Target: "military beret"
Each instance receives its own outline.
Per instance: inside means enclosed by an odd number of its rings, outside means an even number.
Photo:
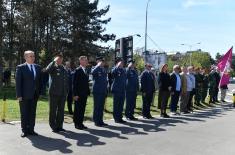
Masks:
[[[128,63],[135,63],[135,61],[133,60],[129,60]]]
[[[104,61],[104,58],[100,56],[98,57],[96,57],[96,61]]]
[[[115,63],[117,63],[121,61],[122,61],[124,60],[120,57],[117,57],[115,61]]]
[[[63,53],[62,52],[58,52],[54,54],[54,57],[63,57]]]

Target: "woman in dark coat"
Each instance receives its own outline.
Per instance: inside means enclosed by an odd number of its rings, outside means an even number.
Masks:
[[[168,103],[168,98],[169,100],[171,86],[170,85],[171,82],[169,73],[168,72],[168,66],[169,65],[165,64],[161,67],[160,72],[158,78],[159,92],[159,96],[158,94],[160,105],[161,113],[161,117],[167,118],[169,117],[166,112],[167,105]]]

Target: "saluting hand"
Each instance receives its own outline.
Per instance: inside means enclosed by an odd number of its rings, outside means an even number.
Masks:
[[[57,62],[59,58],[58,56],[54,58],[54,61]]]
[[[102,64],[101,60],[100,62],[98,62],[97,66],[101,66]]]

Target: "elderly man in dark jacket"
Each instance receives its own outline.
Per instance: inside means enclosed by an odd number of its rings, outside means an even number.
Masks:
[[[140,77],[141,81],[142,101],[143,99],[142,113],[143,117],[147,119],[151,119],[153,118],[150,113],[150,107],[153,99],[153,95],[155,91],[155,77],[151,70],[152,65],[148,63],[144,66],[146,67],[145,69],[142,73]]]

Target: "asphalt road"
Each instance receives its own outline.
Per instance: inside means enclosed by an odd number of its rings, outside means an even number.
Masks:
[[[111,120],[107,121],[110,126],[103,128],[98,128],[93,125],[93,123],[85,123],[90,128],[85,131],[76,130],[72,124],[65,124],[64,128],[68,130],[66,133],[56,134],[51,132],[48,124],[44,123],[36,124],[36,131],[41,135],[37,137],[20,138],[20,124],[0,124],[0,154],[21,155],[34,154],[38,155],[51,154],[71,154],[88,155],[92,154],[99,155],[177,155],[235,155],[235,147],[233,146],[235,143],[235,109],[231,107],[230,102],[222,105],[218,105],[202,111],[196,111],[195,113],[173,117],[168,119],[163,119],[157,116],[156,119],[150,120],[140,119],[139,121],[131,122],[124,124],[116,124]],[[227,95],[227,101],[231,100],[231,95]]]

